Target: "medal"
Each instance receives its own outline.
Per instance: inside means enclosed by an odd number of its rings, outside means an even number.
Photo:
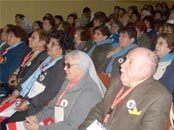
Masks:
[[[43,75],[42,73],[39,77],[39,80],[42,81],[45,79],[44,73]]]
[[[120,64],[124,62],[124,59],[123,58],[119,58],[118,61]]]
[[[28,61],[27,66],[30,66],[31,64],[31,62],[29,62]]]
[[[3,63],[4,61],[4,60],[3,56],[0,56],[0,63]]]
[[[60,106],[65,108],[66,106],[67,108],[68,103],[69,102],[65,99],[63,99],[60,104]]]
[[[136,104],[135,100],[129,100],[127,103],[127,107],[128,109],[132,109],[136,108]]]

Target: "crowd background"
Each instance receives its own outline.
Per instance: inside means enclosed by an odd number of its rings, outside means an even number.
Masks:
[[[142,8],[144,4],[150,4],[154,6],[157,2],[158,4],[158,0],[64,0],[50,0],[48,1],[44,0],[44,2],[41,0],[24,0],[26,1],[18,0],[0,0],[0,28],[2,28],[8,23],[15,24],[14,19],[15,14],[20,13],[24,14],[33,22],[37,19],[42,19],[42,16],[47,12],[49,12],[53,14],[53,15],[60,14],[65,18],[72,12],[77,12],[80,18],[82,9],[87,6],[90,7],[93,12],[94,13],[98,11],[103,11],[108,15],[112,12],[115,5],[119,5],[121,7],[125,8],[125,9],[132,5],[137,5],[140,10]],[[167,0],[166,3],[170,6],[172,5],[173,1],[174,0]],[[100,3],[100,6],[97,5]]]

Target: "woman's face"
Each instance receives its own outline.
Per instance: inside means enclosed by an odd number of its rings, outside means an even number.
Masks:
[[[111,26],[111,32],[112,34],[118,32],[119,28],[117,24],[113,23]]]
[[[1,40],[5,42],[7,41],[7,31],[8,27],[5,26],[3,29],[2,33],[1,34]]]
[[[75,23],[75,21],[73,17],[71,16],[67,18],[67,22],[71,24],[71,25]]]
[[[28,40],[29,40],[29,47],[33,50],[35,51],[38,50],[39,45],[42,44],[42,41],[40,41],[39,35],[37,31],[33,32],[31,36],[30,36]]]
[[[79,65],[79,63],[76,59],[75,61],[72,57],[65,57],[65,64],[64,69],[66,74],[66,78],[70,81],[72,82],[76,80],[78,77],[79,79],[79,76],[81,72]]]
[[[165,55],[170,53],[171,49],[169,48],[167,43],[166,40],[162,39],[164,38],[159,37],[157,40],[157,43],[155,49],[155,53],[160,57],[165,56]]]
[[[95,30],[94,35],[94,41],[97,43],[102,41],[106,39],[107,37],[108,36],[104,36],[99,30]]]
[[[100,20],[98,19],[94,19],[93,23],[94,25],[94,27],[96,27],[100,25],[101,25]]]
[[[7,35],[7,42],[9,46],[11,46],[20,40],[20,38],[17,38],[13,32],[9,32]]]
[[[35,31],[41,28],[39,26],[35,21],[32,26],[32,30]]]
[[[81,41],[80,38],[80,32],[78,31],[77,30],[74,34],[74,39],[75,43],[79,43]]]
[[[46,20],[46,18],[43,22],[43,29],[46,31],[50,31],[52,27],[49,21],[50,20]]]
[[[132,14],[131,19],[133,23],[137,22],[138,18],[136,15],[137,14]]]
[[[55,25],[59,25],[61,22],[62,21],[58,18],[53,19],[55,20]]]
[[[51,38],[48,45],[47,46],[47,54],[53,58],[54,59],[61,55],[63,51],[62,50],[62,49],[57,41],[57,39],[53,38]]]
[[[129,44],[133,42],[132,39],[133,38],[130,38],[127,32],[125,33],[120,33],[119,36],[119,46],[122,47],[128,46]]]

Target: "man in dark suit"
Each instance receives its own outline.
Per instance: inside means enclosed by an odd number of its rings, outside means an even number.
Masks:
[[[92,109],[84,123],[80,126],[79,130],[92,130],[98,128],[97,130],[104,130],[105,128],[108,130],[165,130],[166,128],[167,122],[169,118],[169,114],[172,102],[172,97],[168,91],[157,81],[153,79],[153,75],[156,70],[158,59],[156,55],[151,51],[147,49],[143,48],[136,48],[129,52],[126,57],[126,61],[121,65],[121,73],[120,77],[114,78],[103,100],[99,103]]]

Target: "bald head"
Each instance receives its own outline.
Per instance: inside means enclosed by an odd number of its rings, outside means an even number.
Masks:
[[[140,59],[141,59],[143,63],[147,63],[152,70],[152,76],[155,72],[158,64],[158,57],[155,53],[150,50],[146,48],[139,47],[137,48],[136,48],[132,50],[132,53],[136,53]]]
[[[126,60],[121,66],[121,78],[122,82],[126,84],[130,84],[145,80],[146,79],[152,76],[156,70],[158,62],[158,58],[151,50],[144,48],[142,48],[138,47],[129,52],[127,56],[126,55]]]

